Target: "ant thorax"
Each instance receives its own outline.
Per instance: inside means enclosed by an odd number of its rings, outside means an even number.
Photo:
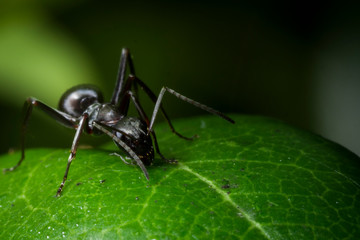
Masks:
[[[98,134],[102,134],[102,132],[97,130],[93,128],[93,122],[96,121],[96,122],[104,124],[108,126],[112,126],[114,125],[123,117],[116,108],[116,107],[112,105],[109,103],[94,103],[87,108],[85,112],[86,113],[88,114],[88,129],[91,133]]]

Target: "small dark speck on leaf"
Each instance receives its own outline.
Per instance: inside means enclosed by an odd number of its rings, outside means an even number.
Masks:
[[[227,192],[228,196],[231,192],[229,191]]]
[[[139,197],[134,198],[137,200],[139,200]]]
[[[214,214],[214,211],[210,211],[210,214]]]
[[[221,187],[222,189],[226,189],[230,188],[230,181],[229,180],[224,178],[222,181],[223,183]]]
[[[14,207],[16,205],[12,204],[11,203],[11,207]]]
[[[106,180],[105,178],[104,180],[100,180],[100,183],[104,183]]]
[[[243,168],[241,168],[241,171],[245,171],[245,169]]]
[[[76,184],[78,186],[82,184],[83,183],[79,182]]]
[[[155,203],[159,202],[157,201],[159,200],[154,200]]]
[[[93,180],[93,178],[91,177],[89,177],[89,180]]]

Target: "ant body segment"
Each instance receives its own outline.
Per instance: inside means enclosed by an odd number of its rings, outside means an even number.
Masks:
[[[127,164],[132,164],[136,163],[141,169],[148,181],[149,175],[145,166],[151,165],[154,159],[154,153],[153,140],[156,151],[162,159],[169,161],[160,152],[153,126],[156,116],[160,109],[173,133],[182,138],[188,140],[192,140],[194,136],[189,138],[182,135],[176,131],[161,104],[162,99],[165,93],[168,92],[180,99],[204,110],[219,116],[234,124],[234,121],[220,112],[184,96],[167,87],[162,88],[158,97],[153,92],[149,87],[136,76],[132,60],[128,49],[123,47],[121,55],[118,75],[114,91],[111,99],[109,103],[104,103],[102,94],[97,87],[90,85],[81,85],[71,88],[62,95],[59,104],[59,109],[55,109],[34,98],[28,98],[25,104],[26,111],[24,120],[22,125],[21,144],[21,157],[17,164],[10,168],[4,169],[4,172],[13,171],[20,166],[25,157],[25,132],[33,109],[35,106],[64,126],[72,128],[76,130],[67,164],[66,170],[62,181],[56,195],[58,197],[60,196],[67,178],[71,162],[75,159],[80,137],[83,131],[89,134],[105,134],[112,138],[116,145],[125,151],[132,158],[131,162],[126,161],[122,156],[115,154],[120,157],[123,162]],[[156,105],[150,121],[138,100],[137,93],[138,85]],[[127,116],[130,101],[133,102],[140,117],[138,118]],[[125,73],[128,66],[130,73],[125,81]]]

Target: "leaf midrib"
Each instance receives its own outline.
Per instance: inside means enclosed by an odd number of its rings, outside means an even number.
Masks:
[[[258,229],[266,238],[271,239],[271,238],[268,232],[264,230],[260,223],[256,222],[247,212],[238,205],[230,198],[228,194],[223,191],[212,181],[194,171],[188,166],[184,164],[179,162],[178,164],[178,168],[176,169],[180,169],[185,171],[195,176],[202,181],[207,184],[213,189],[222,197],[224,201],[229,203],[237,211],[254,227]]]

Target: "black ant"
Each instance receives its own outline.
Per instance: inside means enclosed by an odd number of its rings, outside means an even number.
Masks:
[[[103,103],[103,96],[97,87],[90,85],[81,85],[73,87],[64,93],[61,98],[59,104],[59,110],[53,108],[34,98],[28,98],[25,104],[26,111],[24,121],[22,125],[21,144],[21,158],[15,166],[4,170],[4,172],[15,170],[21,164],[25,157],[25,132],[33,107],[37,107],[64,126],[76,129],[75,137],[74,137],[63,180],[57,192],[56,196],[60,196],[67,177],[72,160],[75,158],[80,136],[83,131],[89,134],[106,134],[111,137],[117,146],[126,151],[141,169],[148,181],[149,175],[145,167],[151,165],[154,159],[153,138],[156,151],[164,160],[169,161],[160,152],[153,126],[157,114],[160,109],[173,133],[182,138],[188,140],[192,140],[195,136],[189,138],[182,135],[176,131],[161,104],[163,96],[166,91],[180,99],[202,109],[219,116],[234,124],[234,121],[220,112],[184,96],[167,87],[162,88],[158,97],[149,89],[149,87],[136,76],[132,60],[128,49],[123,48],[121,55],[118,75],[115,87],[110,103]],[[152,117],[150,122],[138,99],[137,94],[138,85],[142,89],[155,104],[155,106]],[[133,102],[140,117],[138,118],[127,116],[130,100]],[[126,81],[124,81],[127,65],[129,68],[129,74]],[[123,162],[127,164],[135,164],[127,161],[119,155],[115,154],[120,157]]]

